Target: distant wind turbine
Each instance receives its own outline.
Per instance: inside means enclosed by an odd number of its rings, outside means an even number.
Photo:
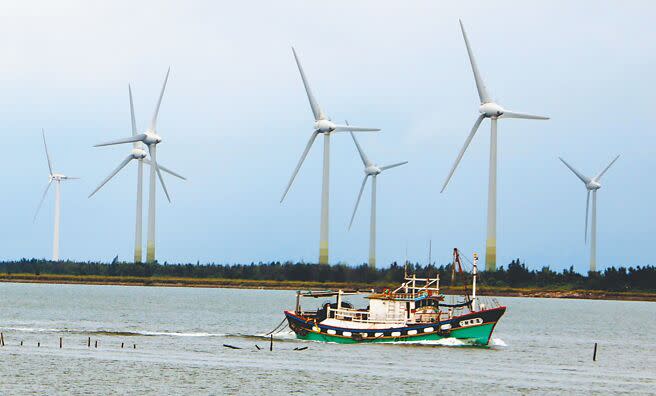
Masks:
[[[42,128],[42,135],[44,144],[45,152],[49,170],[49,180],[36,210],[33,221],[36,221],[38,214],[53,181],[55,182],[55,198],[54,219],[54,223],[52,255],[52,261],[59,261],[59,251],[60,217],[61,197],[60,184],[62,181],[79,179],[78,177],[72,177],[63,175],[63,174],[54,172],[47,146],[44,130]]]
[[[501,118],[510,118],[544,120],[550,119],[548,117],[508,111],[492,100],[485,86],[469,43],[462,21],[459,22],[469,58],[481,104],[479,108],[480,115],[477,119],[455,161],[443,185],[441,192],[445,190],[457,167],[481,123],[486,118],[490,118],[491,126],[489,179],[487,221],[486,266],[486,271],[494,271],[496,267],[496,209],[497,193],[496,189],[497,179],[497,120]]]
[[[352,226],[357,209],[364,189],[368,178],[371,177],[372,182],[371,199],[370,237],[369,256],[369,266],[375,269],[376,263],[376,201],[377,189],[376,191],[377,176],[386,170],[409,163],[406,161],[380,167],[370,161],[362,149],[354,134],[350,132],[364,166],[364,171],[365,175],[357,198],[352,216],[349,225],[349,231]]]
[[[138,263],[142,262],[142,221],[143,175],[143,163],[151,164],[151,161],[146,158],[147,155],[144,149],[142,141],[134,141],[132,149],[130,153],[109,176],[107,176],[93,192],[89,195],[89,199],[127,165],[131,160],[136,160],[138,165],[137,179],[135,235],[134,262]],[[136,124],[131,87],[129,85],[129,95],[132,131],[132,137],[138,136]],[[186,181],[184,177],[168,169],[161,165],[158,166],[161,170]]]
[[[592,209],[591,232],[590,272],[596,272],[596,245],[597,223],[597,190],[601,189],[600,179],[616,161],[619,157],[619,154],[604,170],[597,175],[591,178],[585,176],[564,160],[563,158],[559,158],[584,184],[587,190],[585,229],[585,239],[587,243],[588,219],[591,192],[592,194]]]
[[[303,82],[314,117],[314,130],[298,163],[292,174],[288,184],[285,189],[280,201],[282,203],[291,187],[294,180],[317,136],[320,134],[324,134],[323,167],[320,238],[320,245],[319,264],[329,264],[329,249],[328,245],[329,237],[329,186],[330,136],[333,132],[356,131],[381,131],[377,128],[372,128],[334,124],[321,109],[314,97],[298,57],[293,47],[293,54]]]
[[[170,72],[170,67],[166,75],[160,94],[149,128],[144,133],[138,134],[128,138],[120,139],[95,145],[95,147],[138,142],[141,142],[147,146],[150,155],[151,167],[150,171],[149,196],[148,225],[147,248],[147,262],[155,262],[155,246],[156,196],[156,180],[158,176],[168,201],[171,202],[170,197],[163,179],[161,173],[162,168],[158,165],[157,158],[157,145],[162,142],[162,139],[157,133],[156,127],[158,114]]]

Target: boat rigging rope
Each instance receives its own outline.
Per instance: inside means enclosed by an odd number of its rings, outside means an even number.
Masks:
[[[282,331],[282,328],[283,330],[285,326],[282,326],[285,324],[286,326],[286,322],[287,320],[285,317],[273,330],[265,334],[268,336],[276,333]]]

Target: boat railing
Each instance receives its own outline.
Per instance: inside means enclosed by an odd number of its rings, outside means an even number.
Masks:
[[[357,310],[349,309],[338,309],[329,307],[327,313],[329,318],[333,318],[339,320],[343,320],[355,322],[364,322],[387,323],[394,324],[403,322],[405,318],[402,314],[395,318],[394,317],[386,320],[374,320],[370,319],[368,311]]]

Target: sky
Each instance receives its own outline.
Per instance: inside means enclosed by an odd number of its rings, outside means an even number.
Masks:
[[[498,264],[519,258],[532,268],[588,270],[589,245],[584,242],[585,187],[557,158],[562,156],[588,176],[600,172],[618,153],[622,156],[603,178],[598,198],[598,268],[655,264],[654,170],[655,166],[653,121],[656,54],[655,3],[650,1],[544,2],[506,1],[437,2],[347,1],[316,2],[298,1],[4,1],[0,7],[0,161],[2,172],[0,259],[51,256],[54,196],[51,191],[35,223],[32,217],[49,176],[40,133],[45,128],[55,170],[82,179],[62,184],[61,258],[78,260],[132,259],[137,165],[131,164],[90,200],[86,196],[129,154],[130,146],[93,148],[94,143],[130,136],[128,84],[132,84],[138,129],[146,129],[168,66],[172,71],[160,112],[158,131],[164,140],[158,147],[158,162],[188,177],[186,182],[167,177],[172,205],[158,188],[157,255],[160,262],[243,263],[277,260],[318,260],[322,146],[315,143],[283,205],[278,201],[313,128],[313,118],[290,48],[295,46],[320,106],[335,121],[382,128],[379,134],[360,134],[360,143],[371,159],[381,165],[406,160],[410,163],[382,174],[378,181],[378,264],[408,259],[426,264],[430,239],[434,262],[446,264],[454,246],[469,256],[484,253],[490,124],[485,120],[444,194],[440,187],[478,114],[478,96],[457,20],[462,18],[490,95],[508,109],[551,116],[550,121],[506,120],[499,121]],[[336,133],[331,148],[330,262],[365,263],[368,255],[370,194],[367,187],[351,230],[347,229],[364,170],[350,136]]]

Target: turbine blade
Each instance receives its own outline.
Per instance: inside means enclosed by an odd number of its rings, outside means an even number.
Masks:
[[[360,202],[363,191],[365,187],[366,182],[369,175],[365,175],[365,176],[362,183],[361,188],[359,192],[358,197],[356,201],[354,209],[349,225],[348,229],[350,230],[351,227],[354,220],[355,215]]]
[[[282,203],[288,192],[290,188],[308,153],[319,132],[317,129],[312,134],[300,159],[296,167],[282,196],[280,202]]]
[[[63,175],[62,180],[78,180],[82,178],[79,177],[72,177],[68,176],[64,176]]]
[[[40,201],[37,207],[36,211],[34,215],[33,222],[35,222],[38,214],[43,203],[45,199],[50,186],[52,181],[49,181],[43,193]]]
[[[509,111],[504,110],[503,114],[499,117],[502,118],[509,118],[524,119],[545,120],[549,120],[549,117],[546,116],[534,115]]]
[[[183,176],[165,167],[158,163],[158,166],[160,170],[170,174],[176,177],[186,181],[187,179]],[[153,163],[148,159],[144,158],[143,160],[146,164],[150,165]]]
[[[464,154],[475,134],[485,116],[482,113],[477,119],[456,159],[454,163],[446,180],[445,181],[441,190],[441,194],[445,190],[456,169]]]
[[[88,198],[90,198],[98,191],[110,180],[122,169],[133,159],[132,155],[131,155],[127,157],[109,174],[110,175],[105,178],[91,194],[89,194]]]
[[[51,160],[49,154],[45,137],[45,132],[43,128],[42,129],[42,135],[45,149],[49,170],[51,176],[53,174],[53,170]]]
[[[591,180],[591,179],[585,176],[573,167],[562,158],[560,156],[559,158],[575,175],[583,182],[587,185]]]
[[[154,159],[155,160],[151,160],[151,166],[154,166],[168,201],[171,202],[171,200],[164,181],[160,171],[160,169],[157,163],[156,156],[156,145],[148,145],[149,153],[152,159],[153,157]]]
[[[587,190],[586,209],[585,228],[585,241],[587,244],[587,238],[588,224],[589,208],[590,194],[590,190]]]
[[[336,125],[334,129],[330,132],[343,132],[347,131],[354,132],[376,132],[382,130],[379,128],[361,127],[355,126],[351,126],[347,124],[348,125]]]
[[[138,134],[128,138],[119,139],[94,145],[94,147],[98,147],[112,145],[137,142],[142,141],[146,138],[146,134]]]
[[[396,163],[389,165],[380,167],[381,171],[383,171],[396,167],[403,165],[408,163],[408,161],[404,161],[402,162]]]
[[[614,160],[611,161],[611,162],[601,173],[594,177],[595,182],[596,181],[599,181],[601,178],[606,172],[617,160],[620,156],[621,155],[617,155]]]
[[[361,159],[365,167],[368,167],[371,163],[362,149],[353,132],[349,132],[355,144]]]
[[[166,75],[160,94],[155,110],[152,120],[151,119],[150,131],[155,131],[156,129],[157,120],[160,107],[163,97],[167,83],[170,72],[170,66],[167,71]]]
[[[484,82],[481,76],[473,53],[463,24],[461,20],[459,20],[460,25],[463,36],[468,54],[471,66],[473,72],[478,93],[479,97],[481,103],[486,103],[491,102],[491,100],[486,89]]]
[[[301,64],[299,59],[294,48],[292,47],[293,54],[303,82],[307,95],[310,104],[315,120],[325,119],[325,117],[312,92]]]
[[[131,118],[132,136],[136,136],[137,135],[137,131],[136,122],[133,103],[133,98],[130,84],[128,87],[129,89],[129,96],[130,108]],[[137,142],[133,142],[133,147],[137,148],[138,146],[139,148],[139,143]]]

